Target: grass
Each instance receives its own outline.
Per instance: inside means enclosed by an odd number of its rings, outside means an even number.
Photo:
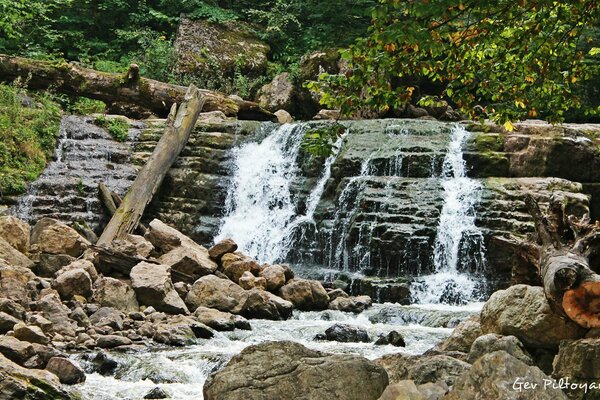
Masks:
[[[41,174],[54,151],[62,112],[60,106],[52,99],[50,94],[46,93],[38,94],[26,91],[22,83],[17,82],[12,84],[0,84],[0,196],[22,194],[26,189],[27,183],[35,179]]]
[[[94,123],[98,126],[106,129],[116,141],[122,142],[126,140],[127,138],[129,127],[129,123],[123,118],[117,117],[111,118],[101,115],[95,119]]]

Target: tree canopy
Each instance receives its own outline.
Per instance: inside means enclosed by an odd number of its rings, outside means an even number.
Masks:
[[[587,113],[598,113],[598,98],[589,103],[590,90],[598,91],[598,87],[585,89],[589,82],[598,81],[600,47],[597,30],[600,13],[600,4],[595,0],[575,0],[567,2],[544,0],[500,0],[492,3],[484,0],[382,0],[374,10],[368,36],[359,40],[342,53],[350,65],[343,75],[324,75],[311,88],[324,92],[323,101],[329,107],[340,108],[343,114],[355,113],[362,108],[375,109],[384,113],[400,108],[412,100],[426,106],[443,99],[469,116],[481,118],[486,115],[512,129],[511,121],[539,116],[553,122],[564,120],[565,112],[585,107]]]

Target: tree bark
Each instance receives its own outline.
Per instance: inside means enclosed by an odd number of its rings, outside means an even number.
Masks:
[[[166,122],[165,130],[148,161],[139,173],[122,202],[104,230],[98,241],[98,245],[108,244],[114,240],[122,238],[129,233],[133,232],[138,225],[145,209],[158,189],[169,169],[185,146],[194,127],[204,102],[204,97],[197,88],[191,85],[187,92],[185,97],[178,110],[175,103]]]
[[[51,87],[58,92],[100,100],[110,103],[123,102],[134,104],[151,111],[162,117],[166,116],[173,104],[182,102],[186,92],[186,88],[182,86],[169,84],[141,77],[138,65],[132,64],[128,72],[123,74],[101,72],[80,66],[75,63],[43,61],[5,55],[0,55],[0,81],[10,82],[18,78],[26,81],[29,88],[36,89],[47,89]],[[219,92],[200,89],[200,92],[206,100],[204,111],[222,111],[228,116],[243,119],[276,121],[273,114],[261,108],[258,104],[248,101],[232,99]]]
[[[591,269],[589,263],[590,255],[600,249],[600,226],[591,223],[587,214],[580,219],[565,215],[563,203],[556,198],[551,201],[548,214],[544,215],[541,211],[538,204],[531,195],[527,195],[525,201],[529,211],[533,218],[538,236],[539,256],[538,271],[543,284],[545,295],[554,311],[572,320],[581,326],[587,328],[600,328],[600,276]]]

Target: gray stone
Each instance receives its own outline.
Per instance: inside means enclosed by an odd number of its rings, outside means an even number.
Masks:
[[[62,304],[58,295],[51,293],[44,295],[32,305],[35,311],[39,311],[43,317],[52,322],[52,331],[58,333],[70,336],[74,336],[75,330],[75,324],[69,318],[70,311],[66,306]]]
[[[463,361],[444,355],[436,355],[434,356],[424,356],[419,358],[409,367],[408,374],[409,379],[414,380],[416,384],[422,384],[430,382],[435,382],[444,381],[448,386],[452,386],[459,375],[470,369],[471,365]]]
[[[291,316],[293,309],[293,304],[269,292],[255,288],[247,291],[247,299],[241,313],[248,318],[255,318],[277,320],[285,320]]]
[[[209,254],[207,250],[198,246],[191,247],[183,245],[172,250],[160,257],[158,260],[161,264],[169,266],[172,271],[180,272],[190,277],[191,279],[190,283],[203,276],[214,273],[217,268],[217,264],[209,258]],[[174,278],[178,276],[174,274]],[[176,281],[180,279],[173,279]]]
[[[117,331],[122,330],[123,328],[123,319],[121,313],[113,308],[109,307],[101,307],[99,310],[92,314],[89,318],[90,323],[96,327],[108,326]]]
[[[14,337],[10,336],[0,336],[0,352],[3,356],[20,365],[23,365],[28,359],[34,355],[34,349],[31,343],[26,341],[22,341]]]
[[[4,312],[0,312],[0,334],[4,334],[9,331],[13,329],[14,325],[19,324],[20,320]]]
[[[483,399],[530,400],[567,400],[566,395],[560,390],[544,383],[550,382],[550,378],[537,367],[527,365],[504,351],[497,351],[485,355],[477,360],[470,369],[456,379],[452,391],[443,398],[445,400]],[[529,386],[525,387],[526,382]]]
[[[132,269],[130,274],[132,286],[135,291],[138,301],[142,304],[153,306],[156,310],[174,314],[187,314],[188,310],[182,299],[178,295],[171,280],[169,267],[164,265],[151,264],[146,262],[141,262]]]
[[[415,384],[413,380],[404,380],[389,385],[378,400],[427,400],[425,396],[420,392]]]
[[[169,398],[168,394],[162,389],[159,387],[155,387],[147,393],[144,397],[144,399],[164,399]]]
[[[404,338],[399,332],[395,331],[391,331],[384,335],[380,335],[378,339],[373,343],[376,345],[392,345],[398,347],[405,347],[406,345]]]
[[[53,282],[53,288],[57,290],[61,297],[63,299],[67,300],[72,298],[73,296],[78,295],[82,296],[86,298],[91,296],[92,292],[92,281],[88,273],[84,269],[78,268],[65,271],[59,271],[57,278]]]
[[[481,328],[479,321],[479,317],[472,317],[462,322],[455,328],[450,336],[440,344],[435,347],[441,351],[460,351],[465,353],[469,352],[473,343],[478,337],[482,335]]]
[[[514,285],[505,290],[496,291],[485,304],[481,312],[481,328],[484,333],[497,333],[503,335],[514,335],[526,345],[535,347],[556,348],[562,340],[582,338],[585,334],[585,330],[570,320],[564,319],[550,309],[542,288],[524,285]]]
[[[241,313],[248,297],[247,292],[235,283],[227,279],[222,279],[213,275],[209,275],[196,280],[186,298],[186,303],[192,311],[202,306],[236,314]]]
[[[593,388],[592,384],[598,385],[600,378],[600,339],[593,339],[591,338],[572,341],[565,341],[561,343],[558,354],[554,358],[552,376],[556,379],[562,379],[567,380],[571,383],[582,385],[581,387],[565,390],[570,399],[595,399],[599,389],[588,389],[588,393],[585,393],[585,389],[583,385],[587,384],[589,388]]]
[[[338,323],[328,328],[325,332],[326,340],[342,342],[371,342],[368,334],[364,329],[354,326],[346,324],[342,324]]]
[[[468,358],[468,362],[472,364],[483,355],[500,350],[504,351],[528,365],[535,365],[533,360],[521,342],[514,336],[503,336],[496,334],[487,334],[479,337],[474,341],[471,347]]]
[[[231,331],[235,329],[236,321],[236,316],[230,313],[221,311],[215,309],[204,307],[198,307],[194,312],[194,316],[199,322],[208,326],[218,331]]]
[[[46,366],[46,370],[56,375],[62,384],[75,384],[85,382],[86,378],[85,373],[82,368],[70,359],[58,357],[53,357],[48,362]]]
[[[98,347],[103,348],[109,349],[121,346],[131,345],[132,341],[126,337],[121,336],[117,335],[98,335],[96,342]]]
[[[331,355],[308,349],[300,344],[292,342],[268,342],[247,347],[238,355],[233,357],[223,369],[210,375],[205,383],[203,392],[205,400],[241,400],[264,399],[287,399],[293,394],[294,398],[310,400],[333,399],[356,400],[377,400],[389,382],[384,369],[361,357],[350,355]],[[268,376],[265,376],[264,365],[269,365]]]
[[[357,314],[363,312],[367,308],[372,305],[371,297],[367,296],[349,297],[339,296],[330,302],[328,307],[329,309],[355,313]]]

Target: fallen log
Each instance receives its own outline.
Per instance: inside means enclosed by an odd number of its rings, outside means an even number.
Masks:
[[[187,92],[185,97],[178,110],[175,103],[166,121],[165,130],[149,159],[139,173],[122,202],[107,225],[98,241],[98,245],[109,244],[115,239],[121,239],[136,229],[145,209],[160,186],[169,169],[185,146],[196,123],[204,102],[204,97],[196,87],[191,85]]]
[[[102,203],[105,207],[111,217],[116,213],[117,207],[112,196],[111,192],[104,183],[105,182],[100,182],[98,186],[99,192],[99,196]]]
[[[34,89],[47,89],[51,87],[61,93],[101,100],[108,103],[122,102],[134,104],[146,109],[162,117],[167,115],[173,104],[182,102],[186,92],[186,87],[140,77],[138,65],[132,64],[127,72],[123,74],[102,72],[83,67],[75,63],[36,60],[0,54],[0,81],[11,82],[18,78],[27,82],[28,87]],[[222,111],[225,115],[241,119],[275,121],[277,117],[253,102],[230,98],[220,92],[199,89],[206,101],[204,111]]]
[[[548,213],[544,215],[534,197],[528,194],[525,199],[528,210],[534,221],[538,239],[537,243],[528,246],[537,246],[539,257],[537,265],[539,275],[541,279],[546,297],[550,305],[555,312],[568,318],[585,328],[600,328],[600,276],[590,268],[590,259],[597,256],[600,251],[600,225],[591,223],[588,215],[578,218],[572,215],[566,215],[563,202],[555,198],[551,200]],[[527,245],[520,249],[527,249]]]

